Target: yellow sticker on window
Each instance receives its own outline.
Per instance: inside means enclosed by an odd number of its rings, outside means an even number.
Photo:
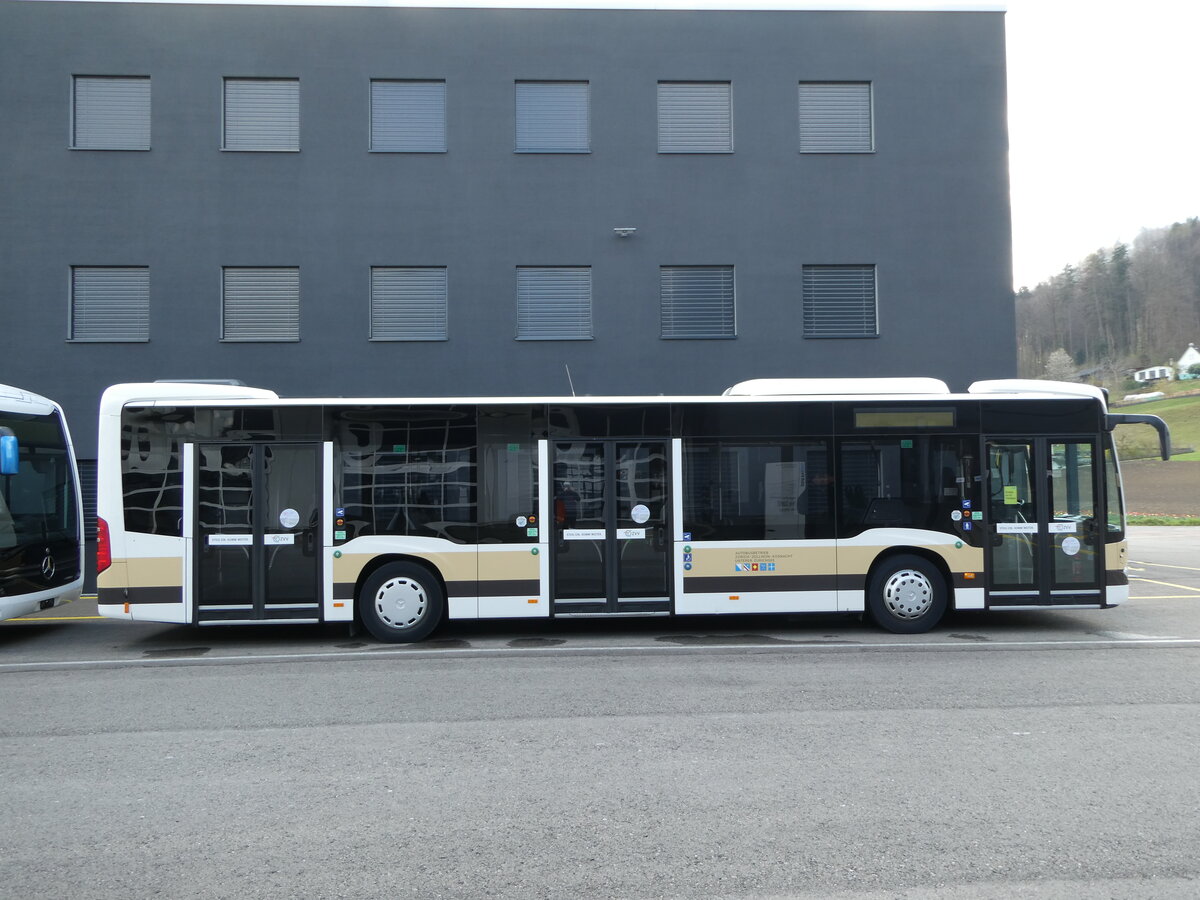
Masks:
[[[1004,485],[1004,505],[1015,505],[1019,504],[1018,487],[1014,485]]]

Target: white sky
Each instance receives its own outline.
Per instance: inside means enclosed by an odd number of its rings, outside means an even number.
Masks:
[[[1200,2],[1185,0],[1007,0],[1011,196],[1013,213],[1014,286],[1033,286],[1099,248],[1134,239],[1143,228],[1159,227],[1200,215],[1200,84],[1196,60],[1200,47]]]
[[[552,0],[349,0],[348,5],[660,7],[664,8],[837,8],[1007,8],[1011,196],[1013,223],[1014,287],[1034,286],[1101,247],[1134,239],[1143,228],[1162,227],[1200,214],[1200,96],[1197,57],[1200,52],[1200,0],[947,0],[833,0],[829,2],[719,2],[715,0],[599,0],[576,4]],[[298,5],[341,5],[338,0],[250,0]]]

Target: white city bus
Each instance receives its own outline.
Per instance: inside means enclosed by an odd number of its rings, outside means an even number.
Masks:
[[[419,641],[444,619],[823,612],[863,613],[891,632],[918,632],[934,627],[947,610],[1105,608],[1126,600],[1124,515],[1112,430],[1119,422],[1145,422],[1159,429],[1166,458],[1170,437],[1158,418],[1112,415],[1096,387],[1044,382],[980,382],[958,395],[933,378],[747,381],[718,397],[292,399],[234,384],[122,384],[102,396],[98,458],[99,609],[106,617],[194,624],[359,621],[381,641]]]
[[[0,620],[50,608],[78,599],[83,585],[83,527],[78,473],[69,432],[61,407],[49,399],[6,385],[0,385]]]

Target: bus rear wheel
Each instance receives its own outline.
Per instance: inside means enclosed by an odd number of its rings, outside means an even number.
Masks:
[[[365,628],[378,640],[389,643],[417,642],[428,636],[440,623],[445,605],[444,593],[437,578],[425,568],[412,563],[397,562],[384,565],[365,581],[357,599],[359,615]]]
[[[924,633],[935,627],[944,615],[947,608],[947,586],[941,572],[925,558],[909,554],[903,554],[887,558],[871,575],[867,588],[867,610],[877,625],[894,633]]]

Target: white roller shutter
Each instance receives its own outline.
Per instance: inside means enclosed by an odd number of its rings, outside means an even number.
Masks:
[[[225,268],[223,274],[222,339],[228,341],[299,341],[299,268],[259,268]]]
[[[806,153],[865,153],[873,151],[871,83],[800,83],[799,91],[800,151]]]
[[[70,339],[76,341],[107,342],[139,342],[149,340],[149,267],[72,267]]]
[[[238,151],[299,151],[299,79],[246,79],[226,78],[224,84],[224,138],[223,149]]]
[[[413,267],[391,268],[377,267],[371,269],[371,326],[370,339],[378,341],[441,341],[447,339],[447,270],[443,267]]]
[[[805,338],[840,337],[874,337],[878,335],[877,318],[876,272],[874,265],[803,266],[803,325]]]
[[[660,268],[661,296],[661,337],[668,338],[700,339],[735,337],[734,270],[732,266],[665,266]]]
[[[410,81],[376,80],[371,82],[371,128],[370,149],[375,152],[446,153],[446,86],[444,81]]]
[[[547,153],[585,153],[590,151],[589,122],[589,84],[585,82],[516,82],[516,152]]]
[[[658,90],[659,153],[733,153],[731,83],[697,83],[659,82]]]
[[[84,150],[149,150],[151,130],[151,82],[149,77],[76,76],[73,80],[73,119],[72,148]]]
[[[590,340],[592,336],[591,267],[518,267],[518,317],[517,338],[523,340]]]

